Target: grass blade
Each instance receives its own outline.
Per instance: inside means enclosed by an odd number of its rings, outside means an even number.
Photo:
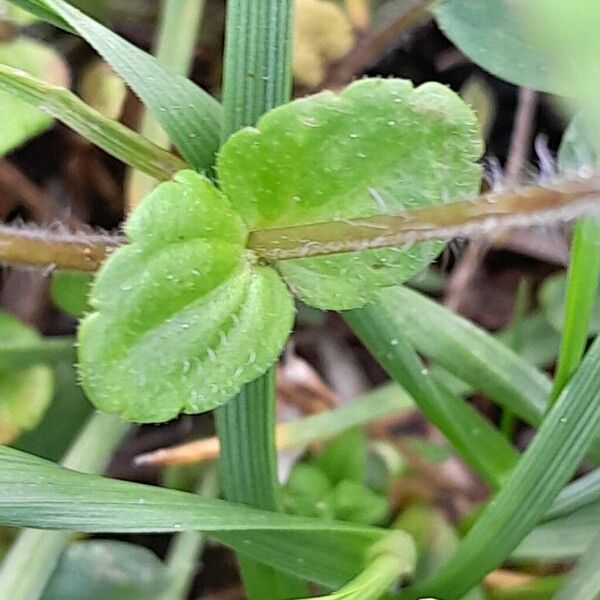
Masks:
[[[600,503],[595,503],[583,507],[569,515],[549,521],[537,526],[528,534],[511,554],[511,561],[526,562],[536,561],[559,564],[576,559],[586,551],[597,532],[600,521]]]
[[[197,39],[204,10],[204,0],[163,0],[155,55],[160,64],[178,74],[187,76],[193,63]],[[156,180],[142,173],[133,171],[128,177],[126,183],[126,201],[130,211],[156,186]],[[144,111],[141,121],[140,133],[145,137],[161,147],[168,148],[170,144],[169,137],[149,111]]]
[[[39,596],[49,579],[62,551],[74,534],[67,531],[54,531],[26,530],[21,532],[0,565],[0,589],[5,598],[13,600],[31,600]],[[63,464],[67,467],[90,473],[97,473],[103,468],[107,460],[128,429],[128,425],[112,416],[97,414],[92,417],[82,431],[64,459]]]
[[[406,336],[419,352],[486,395],[530,424],[537,425],[541,420],[551,388],[551,382],[544,374],[526,363],[514,352],[478,327],[421,294],[405,287],[397,287],[383,292],[382,297],[387,306],[396,326]]]
[[[16,4],[56,24],[77,32],[92,46],[131,87],[160,123],[187,161],[198,170],[206,169],[212,165],[218,148],[221,123],[221,107],[211,96],[187,79],[164,68],[155,58],[139,49],[72,6],[62,0],[10,0]]]
[[[175,172],[186,167],[186,163],[176,156],[154,144],[145,138],[116,121],[112,120],[89,106],[67,89],[49,84],[35,78],[20,70],[4,65],[0,65],[0,89],[36,106],[67,125],[75,131],[119,160],[160,180],[170,179]]]
[[[414,551],[412,540],[403,532],[297,517],[258,510],[217,500],[206,499],[193,494],[84,474],[66,469],[48,461],[5,447],[0,447],[0,523],[13,526],[60,529],[92,533],[124,532],[177,532],[185,530],[205,531],[208,537],[224,542],[243,555],[264,562],[293,575],[334,587],[345,584],[365,566],[372,545],[392,539],[399,549],[399,560],[411,561]]]
[[[573,379],[544,421],[537,434],[506,482],[463,540],[457,552],[432,579],[419,586],[410,588],[402,596],[403,600],[431,596],[442,596],[448,600],[457,599],[477,584],[488,573],[504,561],[518,544],[543,516],[560,490],[572,475],[584,456],[600,424],[600,338],[592,346]]]
[[[575,225],[567,283],[567,293],[565,311],[565,323],[560,348],[559,358],[551,396],[550,405],[554,403],[580,363],[584,353],[588,337],[590,317],[596,301],[600,282],[600,219],[583,219]]]
[[[494,488],[499,487],[516,462],[519,455],[498,431],[467,403],[436,384],[428,374],[416,353],[405,337],[402,327],[397,325],[394,316],[398,311],[395,304],[388,302],[388,295],[383,295],[380,301],[360,309],[344,313],[345,319],[370,350],[373,355],[400,386],[404,387],[413,397],[422,412],[451,442],[464,459]]]

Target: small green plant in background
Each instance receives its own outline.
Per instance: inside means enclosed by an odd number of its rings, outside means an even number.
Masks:
[[[308,581],[332,599],[486,598],[481,580],[502,564],[579,562],[564,577],[536,577],[530,597],[589,600],[597,597],[600,473],[595,467],[569,484],[585,457],[594,466],[600,458],[600,344],[586,345],[596,332],[600,245],[597,211],[598,184],[595,160],[597,86],[572,70],[572,55],[581,51],[590,76],[598,69],[595,33],[600,27],[600,11],[581,0],[561,16],[559,2],[536,3],[535,13],[506,0],[441,0],[432,6],[439,24],[460,49],[491,72],[510,81],[563,95],[573,91],[582,114],[565,135],[556,181],[479,197],[483,144],[475,114],[455,93],[435,82],[416,87],[404,80],[363,79],[341,90],[290,101],[293,4],[290,0],[228,0],[222,103],[185,78],[194,38],[167,52],[187,9],[199,20],[204,2],[166,0],[161,25],[162,49],[155,60],[64,0],[14,0],[13,4],[60,28],[82,36],[137,94],[182,156],[173,154],[153,127],[153,142],[112,119],[120,109],[89,106],[66,89],[15,68],[9,59],[0,61],[0,89],[21,106],[40,108],[147,177],[140,186],[151,190],[126,220],[123,237],[0,226],[0,257],[6,261],[98,272],[86,302],[90,276],[64,272],[53,278],[52,293],[57,305],[79,318],[78,367],[83,390],[100,413],[90,417],[59,464],[38,458],[26,437],[21,449],[0,447],[0,524],[22,527],[0,568],[0,598],[184,598],[205,536],[236,551],[247,594],[252,599],[308,598]],[[543,220],[576,220],[568,276],[549,280],[539,294],[541,311],[516,323],[524,343],[511,350],[512,332],[492,336],[403,284],[435,260],[450,237]],[[274,365],[293,327],[295,299],[318,309],[338,311],[395,382],[395,397],[367,398],[359,409],[338,408],[322,421],[319,437],[335,437],[316,458],[296,464],[284,489],[276,481]],[[354,428],[385,414],[415,405],[495,494],[460,539],[432,508],[415,504],[389,526],[389,482],[404,469],[396,453],[378,449],[386,468],[378,479],[364,433]],[[200,479],[198,494],[97,476],[132,422],[154,423],[214,409],[220,441],[220,501],[211,471]],[[52,373],[73,362],[74,340],[41,338],[4,315],[0,324],[0,434],[5,443],[51,413]],[[538,430],[524,453],[464,399],[474,390]],[[74,533],[172,532],[176,534],[165,563],[134,545],[99,540],[72,542]],[[299,420],[295,436],[306,444],[315,419]],[[534,17],[547,26],[537,40],[526,32]],[[554,382],[538,368],[558,360]],[[41,125],[12,143],[11,148],[40,130]],[[561,346],[547,353],[548,340]]]

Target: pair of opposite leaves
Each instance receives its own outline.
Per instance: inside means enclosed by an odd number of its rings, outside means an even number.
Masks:
[[[443,246],[438,242],[419,243],[407,248],[392,248],[286,261],[270,266],[261,265],[246,247],[248,231],[370,216],[469,197],[477,193],[481,169],[476,163],[482,151],[476,118],[460,98],[444,86],[431,82],[416,89],[406,80],[364,80],[351,85],[339,95],[327,92],[293,102],[267,113],[256,126],[234,134],[223,147],[217,161],[219,188],[200,173],[185,170],[156,188],[129,218],[125,228],[131,244],[116,251],[103,266],[93,288],[90,303],[96,311],[85,318],[80,326],[80,367],[84,388],[97,408],[137,422],[163,422],[182,412],[199,413],[223,404],[245,384],[262,374],[276,360],[291,330],[294,317],[293,294],[309,305],[324,309],[344,310],[358,307],[374,299],[378,289],[405,281],[435,258]]]

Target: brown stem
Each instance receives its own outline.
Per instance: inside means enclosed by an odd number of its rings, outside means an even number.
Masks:
[[[373,217],[251,232],[247,246],[268,262],[370,249],[401,246],[424,240],[447,239],[454,237],[468,237],[506,226],[529,225],[551,221],[567,221],[584,214],[597,213],[600,209],[600,176],[564,182],[553,187],[535,186],[525,187],[499,194],[490,194],[482,196],[473,201],[463,201],[408,211],[395,215],[378,215]]]
[[[600,213],[600,174],[584,179],[573,179],[551,186],[529,186],[497,194],[484,195],[472,200],[411,210],[395,215],[382,215],[283,228],[251,231],[247,246],[267,263],[292,259],[408,245],[420,241],[474,236],[506,226],[528,226],[553,222],[566,222],[584,215]],[[0,226],[0,262],[4,262],[42,266],[53,265],[58,268],[87,271],[95,271],[111,251],[126,242],[125,238],[94,234],[75,233],[19,227]]]
[[[53,232],[37,228],[0,226],[0,261],[7,263],[39,266],[43,267],[54,266],[61,269],[92,272],[98,269],[109,252],[119,245],[123,240],[102,235],[90,235],[60,231]]]

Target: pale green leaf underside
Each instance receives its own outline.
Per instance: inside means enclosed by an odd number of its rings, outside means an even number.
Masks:
[[[242,385],[260,375],[275,361],[290,331],[293,320],[292,299],[279,275],[271,268],[255,266],[253,257],[245,248],[247,230],[226,199],[209,180],[192,171],[182,171],[170,182],[162,184],[144,201],[127,223],[126,230],[132,244],[118,250],[105,264],[99,274],[89,302],[96,311],[83,320],[79,332],[82,383],[91,400],[101,410],[120,413],[129,420],[141,422],[161,422],[174,417],[180,412],[198,413],[211,409],[227,401]]]
[[[0,522],[8,525],[90,532],[173,532],[185,530],[205,531],[207,535],[228,545],[244,556],[258,560],[296,576],[333,587],[343,585],[357,574],[367,563],[374,544],[385,544],[381,551],[393,547],[400,561],[410,565],[414,560],[414,548],[411,538],[401,530],[390,531],[369,527],[297,517],[258,510],[217,500],[209,500],[193,494],[77,473],[31,455],[0,446]]]
[[[29,367],[17,369],[13,367],[0,366],[0,442],[7,443],[11,441],[21,432],[35,427],[41,419],[52,398],[53,390],[53,376],[51,368],[41,365],[34,365]],[[0,347],[7,342],[12,344],[34,340],[38,337],[36,333],[14,318],[5,313],[0,313]]]
[[[164,595],[169,585],[168,572],[163,562],[150,550],[138,545],[112,540],[91,540],[72,543],[63,553],[40,600],[70,600],[100,598],[104,600],[166,600]]]
[[[10,42],[0,43],[0,64],[16,68],[42,78],[50,83],[64,85],[68,84],[68,75],[66,67],[58,54],[50,46],[25,38],[18,38]],[[4,155],[13,150],[50,127],[53,119],[36,108],[6,92],[0,92],[0,114],[6,115],[0,122],[0,155]]]
[[[475,163],[482,151],[475,115],[456,94],[440,84],[428,83],[416,89],[406,80],[367,79],[352,84],[339,95],[326,92],[287,104],[266,114],[254,128],[248,128],[236,134],[225,144],[218,158],[218,172],[222,188],[251,229],[264,229],[364,217],[460,199],[477,194],[481,168]],[[369,251],[283,262],[277,267],[294,293],[307,303],[322,308],[342,310],[357,307],[372,299],[376,289],[405,281],[432,261],[442,248],[441,243],[427,242],[409,247]]]
[[[446,35],[466,56],[491,73],[509,82],[539,90],[560,94],[570,94],[569,86],[556,70],[553,59],[536,42],[531,25],[526,20],[525,7],[530,0],[441,0],[435,5],[434,13],[439,26]]]

